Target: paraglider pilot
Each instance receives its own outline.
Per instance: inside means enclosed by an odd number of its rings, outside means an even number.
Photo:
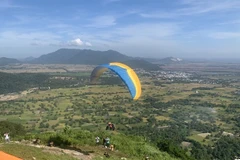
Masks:
[[[112,130],[114,131],[115,129],[115,127],[113,123],[109,122],[107,126],[106,125],[106,130],[109,130],[107,129]]]

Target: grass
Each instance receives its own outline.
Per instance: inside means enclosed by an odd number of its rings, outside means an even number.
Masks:
[[[77,159],[70,156],[66,154],[56,155],[58,154],[52,154],[45,151],[43,149],[32,147],[19,144],[5,144],[0,146],[0,150],[1,150],[7,153],[23,159],[26,160],[33,160],[33,156],[34,157],[38,160],[77,160]]]
[[[75,102],[78,102],[78,106],[74,110],[73,116],[75,120],[83,118],[81,114],[83,110],[81,107],[86,106],[84,109],[85,110],[91,107],[93,111],[96,110],[94,99],[98,100],[97,101],[97,105],[101,105],[105,104],[114,108],[117,106],[128,109],[126,113],[123,112],[122,115],[128,117],[137,116],[139,112],[142,108],[137,112],[132,110],[131,104],[133,104],[136,102],[124,103],[118,101],[125,98],[123,97],[130,97],[129,93],[125,87],[101,85],[95,85],[88,87],[72,88],[54,89],[46,91],[40,91],[37,93],[32,93],[23,98],[23,100],[27,101],[25,105],[21,102],[22,105],[26,107],[26,105],[30,106],[30,109],[36,111],[40,109],[40,103],[44,104],[49,110],[53,107],[53,113],[62,112],[58,114],[58,120],[63,120],[65,115],[72,115],[71,111],[64,112],[68,107],[72,108]],[[148,86],[142,87],[145,89],[143,93],[143,97],[148,93],[152,92],[156,96],[163,95],[167,93],[169,89],[173,90],[170,95],[161,96],[164,102],[174,100],[187,98],[192,93],[191,89],[193,88],[200,87],[200,84],[189,83],[191,84],[165,84],[164,87],[158,87],[162,89],[155,90]],[[21,119],[15,118],[15,115],[12,116],[8,115],[3,117],[5,117],[15,121],[20,121],[21,123],[25,123],[30,120],[37,116],[38,118],[42,117],[44,119],[47,115],[49,111],[41,114],[34,114],[30,111],[24,108],[24,112],[21,116]],[[165,116],[156,115],[156,120],[169,120],[168,114],[163,115]],[[200,98],[205,101],[212,101],[212,98],[205,96]],[[119,112],[113,111],[109,111],[110,117]],[[91,121],[91,115],[95,114],[85,114],[84,118],[89,118]],[[19,107],[18,102],[12,104],[17,110]],[[49,121],[50,126],[56,124],[58,121]],[[216,91],[211,91],[212,93],[217,92],[224,92],[221,88]],[[32,98],[38,100],[38,103],[30,102]],[[47,98],[54,98],[51,101],[45,100]],[[94,116],[97,120],[102,116]],[[59,128],[64,127],[64,124],[60,124]],[[92,93],[89,95],[82,95],[85,93]],[[56,102],[57,107],[53,106],[54,102]],[[61,95],[65,97],[57,97]],[[185,87],[185,91],[181,92],[182,91]],[[147,121],[143,119],[144,123]],[[208,84],[203,86],[209,86]],[[141,99],[139,101],[141,104]],[[118,96],[119,98],[114,97]]]
[[[201,136],[197,135],[193,135],[188,137],[190,139],[192,139],[201,143],[202,142],[204,138]]]
[[[40,133],[37,135],[30,135],[26,137],[29,141],[33,138],[39,137],[41,140],[41,144],[46,144],[49,140],[48,141],[49,136],[62,137],[57,139],[63,142],[62,143],[66,140],[72,144],[64,147],[68,149],[73,149],[80,152],[85,155],[79,155],[85,160],[91,160],[86,158],[92,157],[96,157],[93,159],[96,160],[103,158],[104,159],[103,153],[108,152],[113,160],[118,159],[122,157],[126,157],[128,159],[134,160],[138,160],[142,158],[147,154],[153,159],[157,159],[174,160],[171,156],[164,152],[159,151],[156,147],[151,144],[146,142],[143,137],[133,136],[129,136],[116,132],[101,132],[103,131],[95,132],[86,131],[82,130],[73,130],[67,134],[65,133],[60,133],[56,134],[52,132],[53,133]],[[54,147],[48,148],[37,148],[32,146],[26,145],[28,141],[24,141],[25,145],[21,144],[14,143],[0,144],[0,150],[26,160],[32,160],[34,156],[38,160],[56,160],[54,159],[61,160],[73,160],[75,159],[67,154],[69,154],[73,154],[73,150],[65,155],[66,150]],[[101,138],[102,143],[102,138],[108,136],[111,140],[111,144],[115,144],[115,150],[111,151],[105,148],[101,145],[96,146],[94,142],[94,138],[97,134]],[[53,140],[54,142],[58,142]]]
[[[200,103],[205,102],[209,102],[215,104],[225,104],[227,105],[233,103],[234,96],[231,92],[237,90],[229,87],[223,87],[218,84],[181,83],[175,83],[169,84],[162,81],[162,86],[154,86],[151,82],[150,78],[145,77],[141,79],[142,83],[147,82],[151,83],[147,85],[142,85],[142,97],[137,101],[128,101],[131,97],[126,87],[115,85],[93,85],[76,88],[69,88],[53,89],[45,91],[40,91],[28,94],[19,100],[24,100],[24,102],[19,102],[15,101],[9,102],[0,102],[0,108],[1,110],[16,111],[23,109],[24,111],[21,115],[21,120],[15,114],[9,115],[5,114],[0,116],[3,119],[7,119],[15,122],[19,122],[31,128],[32,124],[25,124],[34,119],[42,118],[39,122],[36,121],[36,125],[35,129],[39,129],[40,122],[48,117],[53,117],[57,112],[58,120],[51,120],[47,121],[50,126],[47,130],[53,130],[51,126],[58,124],[55,129],[61,129],[65,127],[66,123],[73,119],[74,124],[73,126],[77,128],[81,126],[78,123],[78,121],[86,119],[90,120],[90,123],[84,122],[83,128],[94,130],[94,127],[98,126],[103,129],[110,118],[113,123],[126,129],[126,123],[122,124],[122,125],[115,122],[121,123],[121,119],[125,118],[129,118],[141,115],[140,113],[149,108],[149,106],[143,107],[138,107],[138,104],[144,104],[143,100],[147,97],[150,96],[157,98],[162,102],[168,102],[173,100],[188,99],[192,100],[194,104],[188,106],[184,105],[168,107],[164,112],[161,112],[161,107],[153,116],[159,121],[166,120],[170,120],[174,121],[174,119],[170,119],[169,115],[178,110],[190,113],[194,116],[204,115],[206,117],[208,114],[212,117],[217,119],[216,124],[218,125],[222,123],[221,129],[230,130],[234,125],[225,123],[221,118],[224,117],[230,118],[234,116],[233,114],[229,115],[225,114],[225,109],[221,108],[215,108],[217,112],[213,113],[205,107],[200,107],[197,102],[195,104],[193,100],[200,100]],[[203,95],[198,97],[190,97],[189,95],[196,93],[192,89],[199,87],[206,87],[215,88],[211,90],[199,90],[199,93]],[[136,124],[127,124],[131,127],[146,124],[147,122],[147,117],[142,117],[143,121]],[[41,103],[50,110],[40,114],[35,112],[41,111]],[[196,134],[190,136],[190,138],[201,142],[203,139]],[[11,104],[11,106],[4,109],[1,108],[1,104]],[[74,108],[74,111],[67,111],[67,107]],[[191,121],[190,117],[185,117],[186,121]],[[122,110],[115,110],[119,105]],[[58,75],[68,75],[68,73],[61,73]],[[108,112],[109,116],[107,118],[105,112]],[[38,102],[31,101],[33,98]],[[25,106],[29,105],[30,110]],[[46,98],[50,98],[52,100],[47,100]],[[90,111],[92,113],[83,113]],[[116,115],[120,115],[120,117],[114,116]],[[75,76],[73,75],[69,74],[69,76]],[[73,73],[77,76],[78,74]],[[235,103],[240,103],[236,101]]]

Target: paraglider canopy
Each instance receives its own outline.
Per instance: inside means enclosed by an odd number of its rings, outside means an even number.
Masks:
[[[133,69],[126,65],[122,63],[116,62],[112,62],[108,64],[103,64],[98,66],[94,68],[91,74],[90,81],[91,82],[93,82],[97,80],[103,73],[109,69],[118,75],[126,85],[133,99],[136,100],[141,96],[141,84],[139,79],[137,75]]]

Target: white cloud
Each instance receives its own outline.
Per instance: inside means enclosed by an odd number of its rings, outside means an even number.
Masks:
[[[85,42],[85,45],[87,46],[91,46],[93,45],[89,42]]]
[[[137,24],[124,26],[109,30],[102,30],[97,33],[93,34],[89,33],[83,34],[78,36],[86,39],[94,44],[93,49],[98,49],[107,50],[112,48],[120,51],[124,53],[134,54],[135,53],[142,53],[148,49],[154,53],[159,51],[155,48],[161,48],[161,50],[170,50],[166,48],[176,48],[169,44],[175,44],[174,36],[181,33],[181,25],[174,23],[139,23]]]
[[[85,42],[78,38],[68,41],[64,41],[62,37],[60,35],[51,33],[52,32],[28,32],[30,33],[24,32],[7,31],[3,32],[0,32],[0,43],[2,47],[10,47],[14,46],[15,47],[20,46],[18,47],[35,46],[40,46],[38,47],[45,46],[70,46],[68,47],[75,46],[75,47],[84,46],[90,47],[93,45],[89,42]]]
[[[48,45],[54,46],[69,47],[82,47],[87,46],[85,47],[90,47],[93,45],[89,42],[85,42],[80,39],[81,38],[76,38],[76,39],[68,41],[61,41],[56,43],[52,43]]]
[[[68,43],[68,45],[73,46],[80,46],[84,45],[83,41],[79,38],[72,40]]]
[[[181,34],[181,25],[176,23],[139,23],[137,24],[129,25],[109,30],[103,30],[90,36],[80,36],[86,38],[95,44],[93,48],[105,50],[110,49],[114,49],[119,51],[125,54],[136,56],[147,54],[157,55],[158,53],[169,52],[173,52],[178,48],[175,39],[174,41],[175,35]]]
[[[181,25],[176,23],[139,23],[137,24],[124,26],[109,30],[102,30],[94,34],[86,33],[78,36],[86,39],[94,44],[94,49],[100,49],[105,50],[110,49],[114,49],[128,53],[132,54],[137,53],[142,53],[148,49],[152,52],[158,52],[158,50],[152,51],[157,48],[162,48],[162,50],[170,50],[166,48],[175,48],[173,46],[175,45],[174,36],[182,32]],[[134,47],[135,49],[137,51],[134,51]],[[129,51],[127,51],[128,49],[129,47]]]
[[[65,42],[61,42],[61,45],[68,46],[85,46],[90,47],[93,45],[89,42],[85,42],[80,39],[81,38],[77,38],[75,39],[70,41],[66,43]]]

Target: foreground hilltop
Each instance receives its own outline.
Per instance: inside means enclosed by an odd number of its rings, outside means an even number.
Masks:
[[[143,159],[146,155],[154,159],[175,160],[176,158],[170,156],[168,153],[160,151],[155,144],[152,144],[146,141],[143,137],[135,136],[128,136],[115,131],[98,130],[94,132],[86,130],[80,129],[71,129],[70,127],[66,127],[62,130],[58,130],[57,132],[29,133],[25,131],[24,127],[19,124],[17,124],[5,121],[2,121],[1,123],[0,132],[1,134],[7,131],[11,131],[11,143],[0,143],[0,150],[25,160],[30,160],[34,159],[41,160],[45,159],[52,160],[75,160],[79,159],[84,160],[94,160],[105,159],[104,153],[107,152],[110,156],[109,160],[117,160],[121,159],[130,160],[136,160]],[[103,138],[110,137],[110,143],[115,146],[113,151],[108,148],[103,147],[102,142]],[[100,136],[100,143],[98,144],[95,143],[95,137]],[[48,146],[50,142],[54,145]]]

